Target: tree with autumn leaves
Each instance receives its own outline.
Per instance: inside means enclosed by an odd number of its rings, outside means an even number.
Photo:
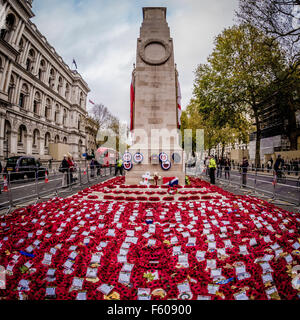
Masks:
[[[260,166],[261,116],[264,107],[280,97],[291,95],[291,89],[297,90],[297,76],[287,73],[288,67],[284,53],[278,42],[251,24],[244,23],[224,30],[215,40],[215,47],[208,59],[206,64],[201,64],[197,67],[195,75],[193,104],[202,120],[206,123],[207,127],[216,131],[209,140],[215,140],[222,144],[228,144],[238,135],[242,142],[247,139],[251,125],[250,120],[254,119],[254,124],[256,128],[256,151],[255,162],[256,166]],[[286,107],[282,100],[280,104],[276,104],[276,108]],[[210,136],[209,130],[205,133]]]

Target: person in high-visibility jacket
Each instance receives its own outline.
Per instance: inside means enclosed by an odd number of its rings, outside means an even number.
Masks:
[[[216,166],[216,162],[214,158],[212,157],[210,157],[209,164],[209,168],[210,182],[211,184],[215,184],[215,176]]]
[[[120,172],[120,174],[123,175],[123,162],[121,158],[120,160],[119,156],[116,160],[115,171],[115,175],[116,177],[119,170]]]

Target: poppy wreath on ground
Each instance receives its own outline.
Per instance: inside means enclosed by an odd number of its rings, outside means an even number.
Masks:
[[[125,177],[119,177],[86,189],[74,196],[65,199],[56,197],[48,201],[18,209],[7,215],[0,217],[0,264],[7,270],[6,289],[0,291],[0,298],[11,300],[21,299],[40,300],[47,299],[76,300],[79,292],[86,292],[86,299],[112,299],[135,300],[140,298],[137,294],[139,288],[149,288],[151,293],[158,288],[164,289],[164,297],[153,294],[150,299],[181,299],[179,286],[187,280],[190,292],[184,294],[195,299],[203,297],[216,300],[253,299],[283,299],[294,300],[299,299],[299,291],[293,288],[291,267],[300,263],[299,233],[300,221],[299,214],[280,209],[265,201],[248,196],[236,196],[199,179],[189,178],[192,186],[205,189],[207,193],[219,193],[201,202],[190,200],[198,195],[190,191],[185,197],[188,201],[181,202],[147,201],[147,197],[141,196],[132,201],[116,202],[117,198],[104,193],[111,201],[101,201],[97,199],[89,199],[93,191],[104,192],[106,187],[113,194],[111,186],[122,185]],[[92,265],[97,270],[96,279],[86,278],[88,268]],[[106,297],[98,288],[102,285],[110,285],[114,287]],[[130,279],[129,286],[122,282],[121,272],[123,268],[132,272],[122,280]],[[55,287],[55,297],[46,297],[50,287]],[[101,252],[101,258],[98,264],[90,262]],[[81,287],[71,289],[76,278]],[[124,259],[124,250],[127,246],[126,257],[127,265]],[[48,274],[53,268],[55,272],[53,277]],[[81,199],[83,195],[87,196],[86,200]],[[273,292],[269,292],[267,288],[272,288]],[[213,275],[221,273],[221,277]],[[219,288],[215,292],[215,284]],[[243,291],[245,295],[237,295]]]

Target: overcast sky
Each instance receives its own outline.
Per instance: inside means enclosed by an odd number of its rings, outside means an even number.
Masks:
[[[129,92],[132,68],[136,58],[136,44],[142,19],[142,7],[153,6],[160,6],[167,7],[167,18],[174,44],[174,51],[182,94],[182,108],[186,107],[192,96],[194,76],[194,71],[199,63],[205,63],[208,56],[212,51],[214,39],[224,28],[234,24],[234,11],[238,6],[238,0],[81,0],[33,0],[33,10],[36,16],[32,21],[71,68],[73,56],[78,64],[78,71],[83,77],[91,89],[88,98],[97,103],[102,103],[109,108],[111,112],[124,121],[129,121]]]

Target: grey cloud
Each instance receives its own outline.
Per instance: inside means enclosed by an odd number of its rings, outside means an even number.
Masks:
[[[179,70],[182,93],[182,102],[183,108],[187,105],[191,97],[194,78],[194,70],[199,63],[204,63],[213,46],[214,37],[225,28],[233,24],[234,9],[236,9],[238,0],[164,0],[134,0],[83,0],[44,0],[42,1],[34,1],[33,9],[36,15],[33,21],[67,63],[71,65],[73,57],[77,60],[78,70],[83,76],[92,90],[89,97],[96,102],[102,102],[116,115],[122,120],[129,121],[129,88],[131,80],[132,65],[135,61],[136,49],[136,40],[139,34],[139,28],[142,21],[142,6],[166,6],[168,10],[168,20],[175,47],[175,59]]]

